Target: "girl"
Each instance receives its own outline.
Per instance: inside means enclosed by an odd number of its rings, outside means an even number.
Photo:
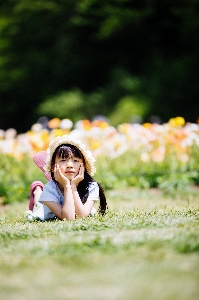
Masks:
[[[94,164],[95,160],[89,150],[86,150],[84,145],[78,140],[76,140],[67,135],[55,138],[50,144],[47,153],[42,152],[43,159],[46,155],[44,167],[42,164],[42,157],[38,161],[38,156],[33,159],[44,173],[49,182],[45,186],[39,181],[34,182],[31,186],[31,196],[29,208],[32,209],[33,203],[34,200],[34,209],[26,212],[26,217],[30,220],[37,219],[44,220],[48,220],[56,218],[60,219],[75,220],[76,217],[87,217],[94,214],[95,209],[93,207],[95,201],[100,201],[99,211],[103,214],[105,213],[107,207],[106,198],[102,188],[99,183],[92,178],[96,170]]]

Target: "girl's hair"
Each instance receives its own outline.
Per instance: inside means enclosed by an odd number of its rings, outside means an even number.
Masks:
[[[59,146],[58,146],[54,152],[52,157],[51,164],[51,168],[55,163],[55,159],[56,157],[65,159],[74,156],[74,157],[82,159],[85,166],[85,162],[84,157],[81,152],[76,146],[69,144],[63,144]],[[89,192],[89,186],[91,182],[96,182],[87,172],[85,169],[84,178],[78,185],[77,190],[79,194],[81,200],[83,204],[87,201],[88,196]],[[97,182],[99,189],[100,204],[99,211],[101,214],[105,214],[107,208],[107,204],[105,194],[103,189],[101,185]],[[54,173],[51,169],[51,176],[54,181]]]

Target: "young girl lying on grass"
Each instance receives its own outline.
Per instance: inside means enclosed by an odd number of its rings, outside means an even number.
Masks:
[[[107,206],[106,198],[103,190],[99,183],[92,178],[96,170],[94,164],[95,160],[89,150],[86,150],[84,145],[78,140],[76,140],[67,135],[63,135],[63,136],[55,138],[49,145],[47,152],[41,152],[35,155],[34,160],[36,163],[44,173],[49,182],[44,186],[42,182],[36,181],[32,183],[31,188],[29,210],[25,214],[25,215],[29,221],[36,219],[41,220],[48,220],[56,218],[60,219],[73,220],[77,217],[87,217],[96,213],[96,210],[93,206],[96,201],[100,201],[99,210],[101,214],[105,213]],[[45,166],[44,163],[44,157],[45,159]]]

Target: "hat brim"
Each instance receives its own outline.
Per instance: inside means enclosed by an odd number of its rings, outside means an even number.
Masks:
[[[85,145],[79,140],[77,140],[68,135],[62,135],[64,136],[59,136],[57,137],[49,144],[49,148],[47,150],[47,155],[46,157],[44,169],[45,171],[50,173],[51,169],[51,162],[53,154],[58,146],[62,145],[63,144],[69,144],[74,146],[77,147],[82,154],[84,158],[85,163],[85,167],[87,172],[90,176],[93,176],[96,171],[96,169],[94,165],[95,161],[95,160],[91,152],[91,151],[85,149]]]

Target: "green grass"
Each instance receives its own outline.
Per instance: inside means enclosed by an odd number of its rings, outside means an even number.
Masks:
[[[0,300],[14,300],[53,299],[57,300],[66,299],[90,299],[99,300],[103,299],[168,300],[198,300],[199,288],[199,190],[196,190],[187,197],[171,199],[166,197],[158,189],[142,190],[128,188],[124,190],[107,191],[109,211],[105,217],[79,219],[73,222],[64,221],[44,222],[29,222],[23,219],[23,211],[27,209],[28,202],[16,203],[6,206],[0,213],[0,221],[1,225],[0,234]]]

